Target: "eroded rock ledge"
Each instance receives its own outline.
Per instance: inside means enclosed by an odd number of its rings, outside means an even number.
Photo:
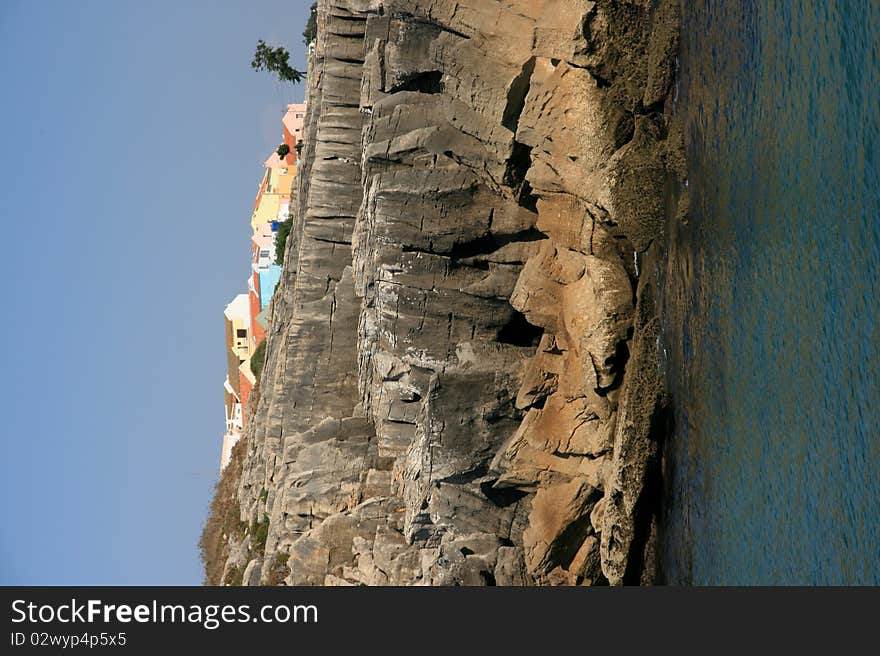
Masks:
[[[282,282],[275,295],[261,397],[249,425],[239,496],[244,523],[264,523],[264,533],[231,545],[227,567],[241,569],[247,584],[274,582],[280,563],[288,584],[616,584],[652,581],[653,477],[663,426],[663,401],[651,261],[663,236],[670,188],[682,171],[680,151],[665,112],[673,81],[678,22],[676,0],[321,0],[318,5],[319,36],[309,63],[307,134]]]

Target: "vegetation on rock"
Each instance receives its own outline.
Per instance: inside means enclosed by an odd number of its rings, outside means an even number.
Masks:
[[[266,340],[264,339],[256,348],[251,356],[250,365],[251,370],[255,377],[259,379],[265,364],[266,356]]]
[[[280,223],[277,230],[275,242],[276,252],[276,263],[279,265],[283,265],[287,240],[292,228],[292,219],[289,218],[285,221]]]
[[[246,448],[246,440],[242,439],[233,447],[229,463],[222,473],[215,487],[215,493],[209,509],[209,514],[199,542],[200,556],[205,568],[205,585],[241,584],[241,572],[237,573],[238,580],[232,584],[229,580],[237,575],[230,570],[224,578],[223,574],[226,562],[229,555],[229,544],[244,537],[248,526],[242,521],[237,488],[240,480]]]
[[[257,44],[254,58],[251,63],[251,67],[257,71],[266,70],[277,75],[280,81],[287,82],[299,83],[306,77],[305,73],[297,70],[290,66],[289,61],[289,52],[284,48],[280,46],[274,48],[269,46],[261,39]]]
[[[303,35],[303,42],[307,47],[317,38],[317,2],[314,2],[310,9],[310,14]]]
[[[258,553],[264,551],[268,535],[269,525],[269,517],[264,512],[262,520],[253,522],[250,530],[251,532],[251,542],[250,551]]]

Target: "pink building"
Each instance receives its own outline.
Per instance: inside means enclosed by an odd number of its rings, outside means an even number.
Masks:
[[[306,108],[306,104],[290,104],[282,121],[283,133],[283,142],[291,148],[290,152],[283,160],[274,151],[263,165],[268,169],[285,169],[294,166],[298,158],[295,145],[303,138],[304,123]]]
[[[285,115],[282,121],[285,137],[285,143],[287,143],[287,138],[289,134],[294,145],[303,139],[304,124],[306,112],[306,104],[289,104]]]

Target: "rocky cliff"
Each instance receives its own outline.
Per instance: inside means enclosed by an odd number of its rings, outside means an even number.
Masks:
[[[228,534],[226,572],[240,572],[243,583],[476,585],[646,583],[652,580],[657,457],[663,432],[664,403],[654,272],[674,189],[683,172],[679,145],[667,114],[677,45],[677,0],[319,0],[317,41],[309,59],[307,128],[282,279],[273,301],[266,364],[242,448],[238,500],[244,532]]]

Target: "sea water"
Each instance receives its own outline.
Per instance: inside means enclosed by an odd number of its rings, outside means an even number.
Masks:
[[[665,336],[669,385],[674,407],[674,429],[665,446],[666,485],[661,536],[662,577],[669,583],[716,584],[880,584],[880,188],[880,0],[773,1],[691,0],[685,2],[676,109],[684,127],[689,163],[690,221],[685,225],[671,224],[668,268],[665,278]]]

